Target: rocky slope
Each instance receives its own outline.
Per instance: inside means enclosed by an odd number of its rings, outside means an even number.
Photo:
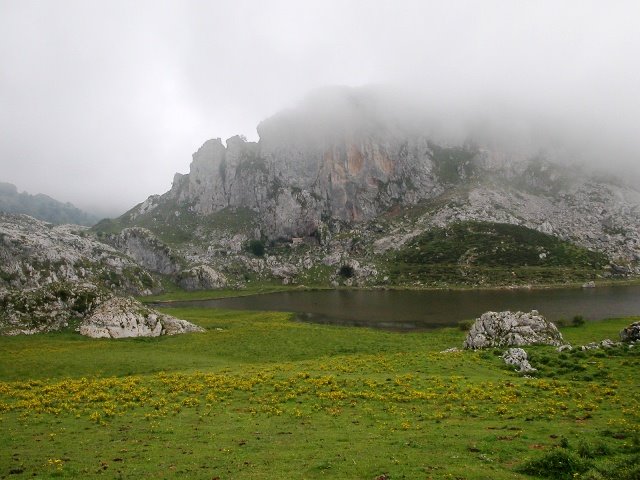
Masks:
[[[86,227],[67,225],[56,226],[25,215],[13,215],[0,213],[0,291],[4,289],[32,289],[46,286],[55,283],[89,283],[106,288],[115,292],[141,294],[150,294],[155,289],[160,288],[158,282],[143,268],[130,257],[113,247],[99,241],[89,234]]]
[[[198,265],[185,268],[186,261],[145,228],[128,228],[116,235],[96,236],[85,227],[74,225],[53,225],[25,215],[0,214],[0,334],[29,334],[55,331],[66,328],[94,314],[97,308],[102,308],[101,304],[117,302],[118,295],[147,295],[162,291],[164,279],[171,280],[186,289],[219,288],[228,284],[226,278],[207,265]],[[147,309],[138,303],[136,308],[126,314],[123,308],[118,310],[129,323],[120,336],[149,335],[159,331],[163,334],[182,333],[180,323],[157,315],[149,317]],[[115,332],[110,338],[118,337],[115,326],[105,323],[105,319],[101,317],[98,330]],[[144,312],[145,323],[137,322],[139,312]],[[131,300],[120,305],[131,306]]]
[[[74,224],[90,226],[96,223],[100,219],[95,216],[87,213],[77,208],[73,205],[69,203],[63,203],[43,194],[32,195],[25,192],[19,193],[16,186],[10,183],[0,182],[0,212],[16,214],[26,214],[47,222],[55,224]]]
[[[330,93],[330,99],[316,98],[295,109],[278,114],[258,125],[260,140],[256,143],[232,136],[224,145],[220,139],[209,140],[194,154],[188,175],[176,174],[171,191],[151,197],[118,219],[99,223],[94,229],[154,271],[176,275],[195,266],[207,266],[234,286],[259,278],[291,282],[374,284],[385,283],[396,251],[411,247],[411,241],[424,232],[457,222],[474,221],[510,224],[552,235],[568,243],[605,254],[611,265],[590,277],[640,273],[640,191],[622,183],[591,176],[578,167],[552,161],[550,155],[533,155],[505,150],[490,142],[446,140],[405,121],[385,115],[366,94],[356,89]],[[171,248],[176,261],[154,266],[132,252],[132,240],[118,241],[132,227],[143,227]],[[251,253],[250,241],[266,245],[266,255]],[[459,261],[469,263],[470,255]]]
[[[38,288],[16,289],[0,292],[0,335],[32,334],[56,331],[66,328],[77,319],[81,319],[92,311],[97,306],[111,297],[110,292],[91,283],[62,283],[56,282]]]
[[[97,240],[85,227],[68,225],[56,226],[25,215],[0,214],[0,334],[29,334],[59,330],[84,317],[99,305],[116,295],[129,294],[145,295],[161,289],[160,281],[130,257],[111,246]]]

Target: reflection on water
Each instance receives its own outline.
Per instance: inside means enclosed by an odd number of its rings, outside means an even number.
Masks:
[[[569,319],[576,315],[582,315],[589,320],[618,316],[640,315],[640,286],[617,286],[585,289],[506,290],[476,291],[426,291],[360,290],[296,291],[194,302],[181,302],[175,305],[196,305],[231,309],[285,311],[298,313],[298,320],[317,323],[370,327],[404,331],[454,325],[460,320],[474,318],[486,311],[519,310],[523,311],[538,310],[550,320]]]

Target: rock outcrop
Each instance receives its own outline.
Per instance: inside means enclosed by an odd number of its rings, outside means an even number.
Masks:
[[[503,360],[507,365],[511,365],[517,368],[517,372],[525,374],[530,373],[538,371],[530,365],[526,351],[520,348],[509,348],[502,356]]]
[[[154,234],[147,229],[139,227],[125,228],[114,240],[115,246],[121,251],[136,261],[140,265],[150,271],[168,275],[174,274],[178,272],[180,268],[180,260],[172,251],[170,247],[158,240]]]
[[[622,342],[636,342],[640,341],[640,322],[634,322],[620,331],[620,338]]]
[[[487,312],[477,319],[471,328],[464,343],[464,347],[468,349],[476,349],[493,347],[518,346],[541,344],[559,346],[565,343],[561,334],[553,323],[548,321],[535,310],[528,313],[504,311],[505,312]]]
[[[70,321],[81,318],[112,295],[108,292],[90,283],[66,283],[56,282],[40,287],[20,290],[16,289],[0,293],[0,335],[36,334],[60,330],[69,326]]]
[[[194,332],[203,332],[202,328],[190,323],[156,311],[131,298],[115,297],[100,304],[88,317],[84,319],[79,328],[79,332],[83,335],[95,338],[156,337],[163,335],[171,335]]]
[[[158,285],[152,276],[131,258],[113,247],[99,241],[84,227],[68,225],[55,226],[25,215],[12,215],[0,213],[0,289],[35,289],[55,283],[79,284],[90,283],[118,292],[140,295],[150,294]]]
[[[414,204],[420,200],[437,196],[442,190],[434,170],[433,153],[425,137],[411,135],[410,139],[394,130],[388,119],[371,122],[372,106],[360,101],[358,91],[335,90],[323,92],[333,99],[344,100],[349,119],[331,118],[341,115],[336,111],[327,110],[320,112],[315,108],[319,100],[315,98],[303,103],[298,109],[281,112],[258,125],[259,143],[249,142],[238,136],[227,139],[225,147],[220,138],[209,140],[194,154],[189,174],[176,176],[169,197],[201,215],[207,215],[229,207],[246,208],[260,213],[262,232],[270,238],[304,237],[314,234],[328,221],[355,222],[372,219],[396,203]]]
[[[183,271],[178,275],[177,280],[178,285],[182,288],[189,291],[198,290],[207,290],[225,288],[228,284],[226,277],[212,268],[206,265],[199,265]]]

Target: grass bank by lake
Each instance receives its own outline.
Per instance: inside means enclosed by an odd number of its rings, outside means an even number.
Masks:
[[[261,479],[282,478],[300,479],[333,478],[373,479],[386,473],[390,479],[437,478],[483,479],[529,478],[525,472],[546,472],[564,462],[568,466],[556,478],[636,478],[639,452],[640,386],[637,380],[640,350],[623,348],[558,354],[552,347],[529,347],[532,364],[540,370],[536,378],[524,378],[504,366],[496,351],[439,353],[446,348],[461,345],[465,332],[451,328],[422,333],[396,334],[383,331],[296,323],[285,313],[224,311],[194,308],[172,309],[168,312],[207,328],[206,333],[153,339],[93,340],[68,332],[27,337],[0,337],[0,477]],[[618,336],[618,331],[632,319],[615,319],[562,329],[566,340],[576,345]]]

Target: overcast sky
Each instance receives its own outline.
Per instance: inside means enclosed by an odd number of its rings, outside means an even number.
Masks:
[[[44,193],[87,209],[116,215],[151,195],[169,189],[174,172],[187,173],[192,154],[206,139],[242,134],[255,141],[258,122],[297,101],[310,90],[326,85],[394,84],[411,91],[426,92],[437,97],[471,103],[481,98],[535,112],[545,112],[564,123],[580,142],[619,147],[602,162],[638,170],[640,147],[640,2],[634,1],[400,1],[284,1],[0,0],[0,181],[8,181],[31,193]]]

